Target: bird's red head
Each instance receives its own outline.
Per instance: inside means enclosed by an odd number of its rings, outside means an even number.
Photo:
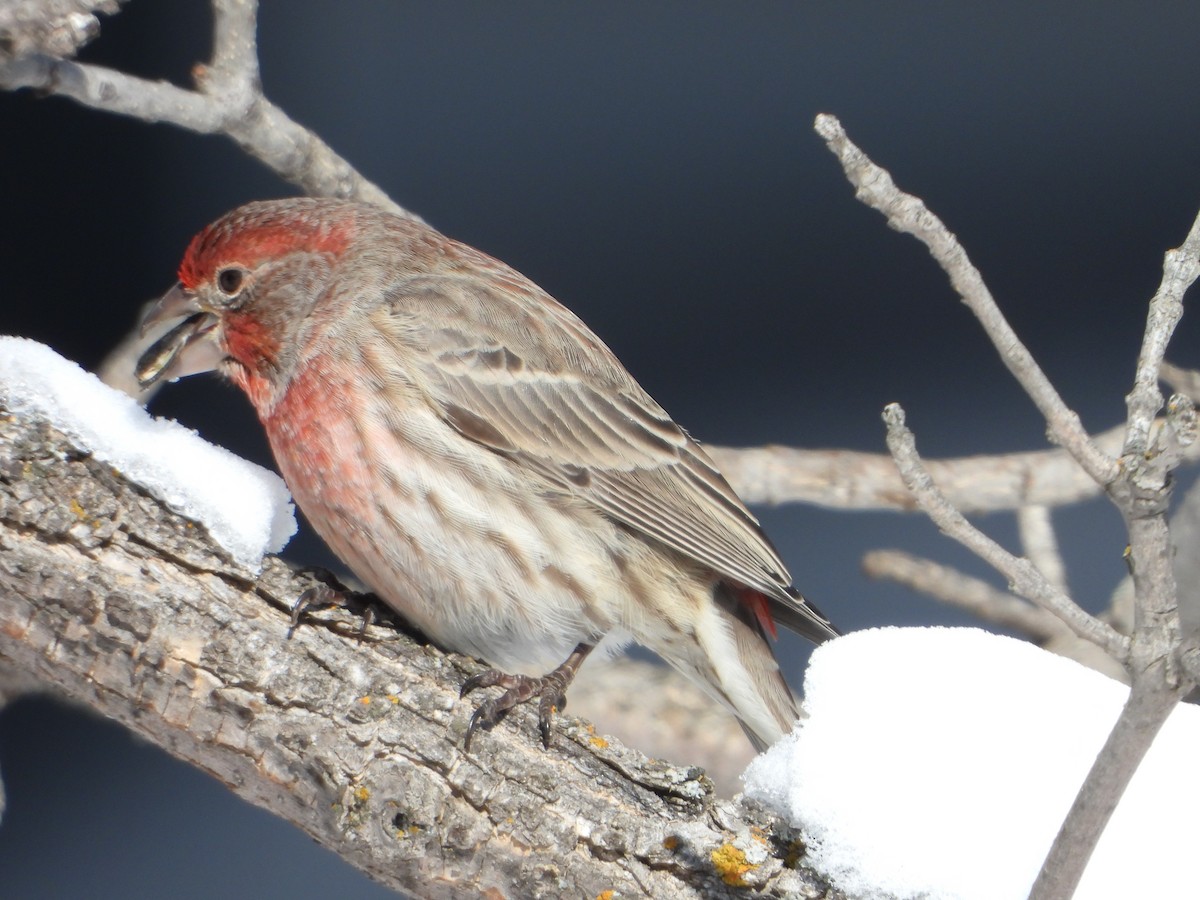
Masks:
[[[303,251],[340,256],[349,244],[355,231],[351,207],[348,203],[342,214],[327,201],[298,198],[292,201],[249,204],[236,210],[213,223],[197,234],[189,244],[178,271],[179,280],[186,289],[193,290],[212,279],[220,268],[230,265],[252,270],[264,261]]]
[[[288,377],[307,328],[307,317],[320,296],[325,279],[347,251],[361,228],[361,205],[329,199],[297,198],[248,204],[229,213],[201,231],[189,244],[179,269],[179,285],[160,301],[148,318],[148,323],[186,316],[190,317],[154,345],[138,366],[145,382],[218,368],[244,389],[261,412],[272,401]]]

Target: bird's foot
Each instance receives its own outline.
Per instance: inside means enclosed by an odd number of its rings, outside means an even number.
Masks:
[[[304,572],[317,580],[317,584],[303,591],[296,600],[291,609],[290,621],[287,637],[290,640],[306,614],[313,610],[331,607],[341,607],[361,614],[361,623],[354,633],[360,639],[365,637],[367,630],[376,620],[375,607],[365,599],[368,595],[364,595],[346,588],[330,571],[314,566]]]
[[[539,729],[544,747],[549,748],[552,740],[553,715],[565,707],[567,689],[583,661],[593,648],[589,644],[579,644],[566,660],[550,673],[540,677],[508,674],[496,669],[490,669],[466,679],[460,691],[460,698],[479,688],[498,686],[505,689],[503,693],[482,703],[473,713],[464,739],[464,750],[468,752],[476,729],[482,727],[488,731],[513,707],[538,697]]]

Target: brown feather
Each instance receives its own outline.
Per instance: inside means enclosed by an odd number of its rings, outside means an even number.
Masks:
[[[819,641],[837,632],[794,591],[788,570],[757,522],[702,449],[633,379],[610,351],[577,317],[519,274],[476,250],[450,242],[455,252],[445,255],[445,271],[404,277],[386,288],[387,303],[376,313],[392,320],[379,332],[396,340],[396,361],[448,423],[466,438],[488,447],[544,479],[550,488],[578,497],[623,524],[712,569],[719,576],[763,593],[783,624]],[[463,280],[454,270],[467,261],[474,277]]]

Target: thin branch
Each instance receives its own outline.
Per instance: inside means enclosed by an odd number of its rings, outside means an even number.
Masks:
[[[869,577],[896,582],[927,596],[970,613],[983,621],[1000,627],[1019,631],[1046,650],[1077,662],[1125,683],[1130,682],[1127,670],[1098,646],[1072,632],[1056,617],[1024,600],[950,567],[896,550],[879,550],[864,554],[863,569]]]
[[[1124,516],[1129,535],[1129,562],[1135,593],[1134,632],[1127,664],[1134,686],[1117,723],[1100,752],[1054,842],[1031,893],[1031,900],[1048,900],[1071,896],[1109,819],[1127,785],[1170,712],[1196,684],[1181,660],[1181,629],[1171,543],[1166,517],[1171,494],[1170,454],[1161,454],[1160,458],[1147,460],[1145,456],[1125,457],[1122,476],[1108,486],[1108,492]]]
[[[1160,379],[1165,382],[1176,392],[1184,394],[1194,399],[1200,396],[1200,372],[1176,366],[1169,362],[1165,361],[1160,366],[1159,375]]]
[[[965,546],[1008,578],[1013,590],[1059,618],[1075,633],[1101,647],[1117,661],[1127,660],[1130,649],[1130,640],[1090,615],[1044,577],[1028,560],[1014,556],[970,524],[937,488],[920,459],[912,433],[905,425],[903,409],[897,404],[890,404],[884,409],[883,418],[887,426],[887,443],[903,480],[922,508],[944,533]]]
[[[1107,625],[1087,615],[1025,560],[1015,558],[977,530],[939,493],[921,463],[901,408],[894,403],[885,409],[889,447],[907,485],[940,528],[1007,575],[1016,590],[1061,617],[1076,634],[1095,643],[1127,667],[1133,686],[1128,703],[1084,784],[1044,864],[1032,896],[1042,900],[1071,896],[1103,830],[1124,789],[1170,710],[1194,684],[1188,676],[1194,659],[1181,656],[1181,630],[1166,514],[1171,494],[1171,474],[1196,436],[1196,415],[1191,401],[1177,395],[1153,449],[1149,431],[1163,401],[1156,385],[1167,343],[1181,315],[1183,294],[1200,272],[1200,214],[1180,249],[1166,253],[1161,286],[1152,300],[1133,389],[1127,397],[1128,419],[1120,464],[1097,449],[1003,317],[962,247],[921,200],[898,191],[889,175],[851,143],[836,118],[820,115],[815,126],[839,159],[860,200],[885,214],[891,226],[922,239],[996,346],[1004,362],[1042,412],[1054,437],[1106,491],[1124,518],[1129,534],[1129,558],[1136,600],[1134,638],[1124,638]]]
[[[815,450],[775,446],[740,448],[712,446],[707,448],[726,477],[746,502],[774,505],[796,501],[835,509],[890,510],[911,511],[917,508],[915,500],[904,487],[889,455],[839,450]],[[925,461],[931,475],[954,506],[966,514],[1014,509],[1029,505],[1058,507],[1100,496],[1104,489],[1085,473],[1065,450],[1057,449]],[[1093,440],[1102,453],[1117,456],[1123,444],[1125,428],[1123,424],[1098,434]],[[1184,458],[1189,462],[1200,460],[1200,443],[1184,447]]]
[[[37,53],[0,61],[0,88],[12,90],[31,88],[51,95],[68,97],[88,107],[152,122],[167,122],[202,134],[224,133],[279,175],[311,195],[356,198],[414,219],[419,218],[392,201],[379,187],[369,181],[312,132],[298,124],[265,98],[259,89],[253,27],[258,4],[252,0],[225,0],[216,4],[214,54],[208,66],[197,70],[199,91],[187,90],[162,81],[151,81],[103,67]]]
[[[1157,687],[1167,693],[1190,681],[1179,660],[1182,638],[1172,546],[1166,518],[1172,494],[1172,475],[1187,448],[1196,444],[1197,424],[1195,406],[1184,394],[1171,397],[1164,425],[1150,447],[1150,427],[1162,401],[1156,385],[1166,345],[1182,313],[1182,295],[1200,273],[1200,213],[1179,249],[1164,254],[1163,277],[1151,302],[1134,386],[1127,398],[1129,422],[1121,478],[1108,485],[1108,493],[1125,518],[1129,533],[1129,557],[1136,598],[1135,612],[1133,681],[1159,674],[1163,683]]]
[[[1163,419],[1152,453],[1158,466],[1168,475],[1176,470],[1183,462],[1190,448],[1197,444],[1198,428],[1198,419],[1194,403],[1188,395],[1176,393],[1171,396],[1166,405],[1166,415]]]
[[[1054,615],[1028,602],[996,588],[984,581],[935,562],[895,550],[877,550],[863,555],[863,570],[869,577],[889,580],[971,613],[982,620],[1002,627],[1020,630],[1036,642],[1043,642],[1064,633],[1065,627]]]
[[[977,317],[1000,354],[1002,360],[1041,411],[1056,442],[1069,451],[1089,475],[1101,485],[1110,483],[1118,474],[1116,462],[1098,449],[1084,430],[1076,413],[1067,406],[1004,318],[982,278],[955,237],[919,198],[898,190],[888,172],[875,164],[849,140],[840,122],[833,116],[823,114],[816,117],[815,128],[841,162],[847,178],[855,186],[858,199],[885,215],[891,227],[914,236],[924,244],[947,275],[963,301]]]
[[[167,122],[201,133],[220,132],[223,112],[207,97],[162,81],[150,81],[102,66],[78,63],[37,53],[0,64],[0,87],[10,90],[33,89],[50,95],[68,97],[88,107],[151,122]]]
[[[1149,435],[1152,422],[1162,406],[1162,396],[1157,386],[1167,344],[1183,312],[1182,296],[1200,274],[1200,214],[1198,214],[1180,248],[1165,253],[1161,283],[1150,303],[1150,310],[1136,369],[1134,386],[1126,399],[1128,413],[1127,432],[1123,456],[1127,458],[1144,458],[1149,447]]]
[[[214,16],[214,36],[212,60],[207,73],[206,94],[243,93],[248,96],[261,90],[256,38],[257,0],[213,0],[212,5]]]
[[[745,448],[710,445],[706,449],[743,500],[749,503],[776,505],[797,502],[834,509],[911,511],[918,508],[915,500],[904,486],[889,455],[844,450],[795,448],[778,445]],[[930,473],[950,502],[963,513],[1014,511],[1026,506],[1060,507],[1100,496],[1104,491],[1064,449],[1053,449],[924,461]],[[1100,433],[1092,439],[1101,453],[1115,456],[1121,451],[1125,430],[1124,423]],[[1182,446],[1182,462],[1194,463],[1200,459],[1200,442]]]
[[[1179,689],[1163,690],[1161,676],[1152,676],[1136,678],[1121,713],[1075,799],[1066,817],[1029,895],[1030,900],[1061,900],[1072,896],[1103,833],[1127,786],[1166,720],[1185,692]]]
[[[101,27],[96,13],[114,14],[119,11],[119,4],[127,0],[6,0],[0,7],[0,60],[5,56],[21,56],[33,53],[44,53],[65,58],[73,56],[84,45],[99,33]]]
[[[1021,543],[1025,556],[1041,572],[1048,582],[1066,594],[1068,587],[1064,562],[1058,544],[1049,508],[1041,504],[1023,506],[1017,509],[1016,517]]]

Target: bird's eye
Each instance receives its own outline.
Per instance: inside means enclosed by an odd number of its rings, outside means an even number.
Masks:
[[[227,295],[232,296],[236,294],[242,287],[244,279],[244,274],[242,270],[237,268],[227,268],[220,271],[217,276],[217,284],[221,291]]]

